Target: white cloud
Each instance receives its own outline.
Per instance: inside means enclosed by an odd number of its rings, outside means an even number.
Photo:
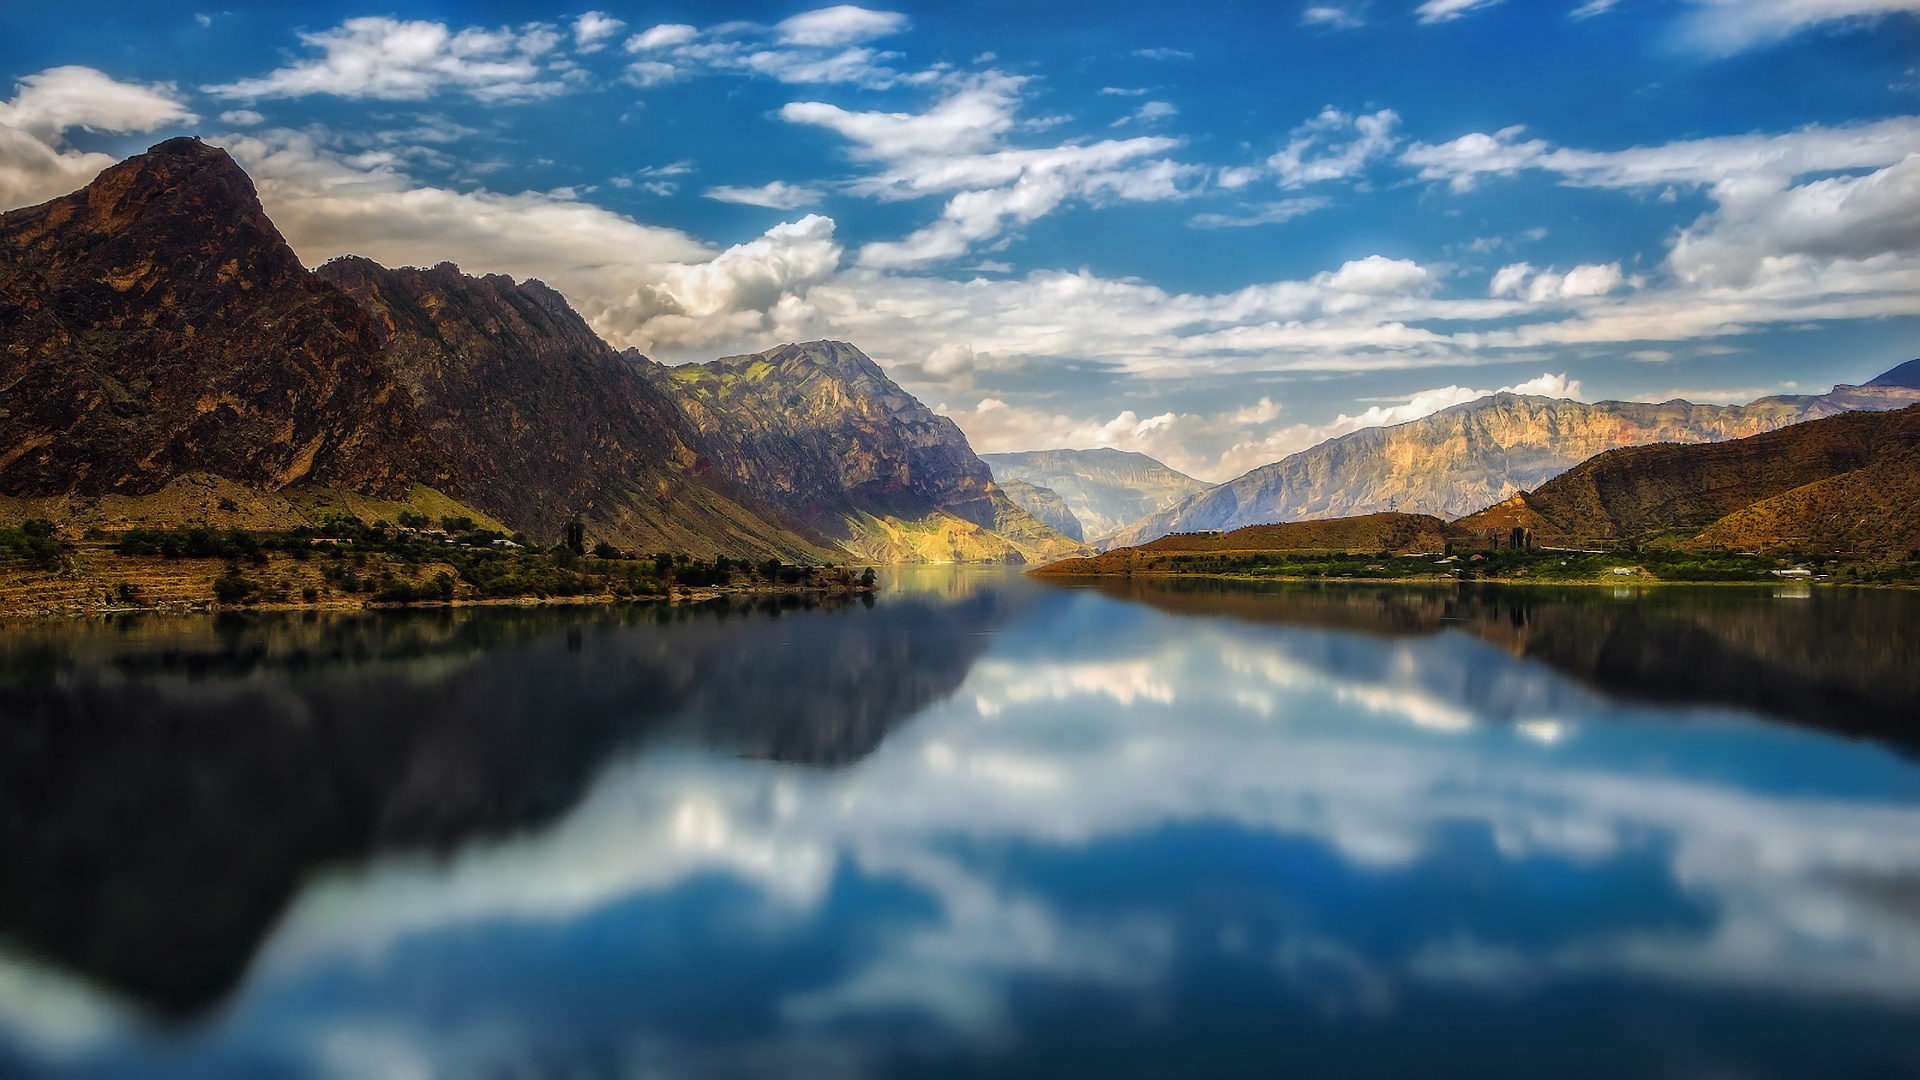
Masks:
[[[582,53],[598,51],[606,46],[604,40],[619,33],[627,24],[621,20],[598,11],[589,11],[576,18],[572,26],[576,46]]]
[[[719,186],[706,190],[705,197],[719,201],[777,209],[793,209],[817,203],[823,196],[823,192],[817,189],[776,180],[757,187]]]
[[[1920,0],[1686,0],[1697,9],[1684,21],[1682,40],[1711,54],[1725,55],[1783,39],[1815,26],[1832,23],[1868,26],[1885,17],[1910,16],[1920,12]]]
[[[923,266],[963,256],[977,245],[1049,213],[1070,200],[1161,200],[1182,198],[1204,171],[1165,160],[1145,160],[1178,146],[1176,139],[1147,137],[1027,150],[1006,146],[1005,136],[1015,129],[1023,78],[988,72],[968,80],[923,113],[855,112],[822,102],[789,103],[780,114],[790,122],[820,126],[849,138],[855,158],[877,162],[880,171],[849,184],[851,192],[891,199],[954,191],[938,220],[901,240],[870,243],[861,252],[860,261],[867,266],[893,269]]]
[[[731,329],[758,330],[762,317],[779,304],[803,299],[808,288],[831,277],[840,262],[841,249],[834,239],[835,222],[821,215],[808,215],[799,221],[777,225],[755,240],[732,247],[706,262],[673,267],[666,273],[661,293],[677,309],[653,318],[648,329],[657,339],[672,340],[677,336],[706,341],[717,335],[717,326],[700,324],[717,320]]]
[[[116,160],[109,155],[76,150],[68,146],[65,135],[73,129],[120,134],[149,132],[195,120],[171,84],[138,84],[118,81],[93,68],[61,65],[20,79],[12,100],[0,103],[0,210],[38,203],[67,193],[87,183]]]
[[[942,410],[962,428],[977,453],[1015,452],[1043,448],[1112,448],[1146,453],[1178,469],[1187,463],[1175,427],[1185,419],[1171,412],[1144,417],[1128,409],[1106,420],[1088,420],[1029,407],[1014,406],[990,396],[968,411]]]
[[[1420,23],[1425,24],[1441,23],[1454,20],[1469,12],[1498,4],[1502,0],[1425,0],[1415,11]]]
[[[1317,4],[1308,6],[1302,11],[1301,23],[1306,26],[1333,29],[1352,29],[1365,25],[1365,20],[1356,8],[1330,4]]]
[[[1577,20],[1589,18],[1608,12],[1616,6],[1619,0],[1585,0],[1587,1],[1571,11],[1569,17]]]
[[[241,109],[222,112],[219,117],[220,122],[239,127],[248,127],[257,126],[265,122],[265,117],[257,111]]]
[[[1179,114],[1178,108],[1170,103],[1156,100],[1143,103],[1136,111],[1113,122],[1112,127],[1119,127],[1131,124],[1150,124],[1154,122],[1171,118]]]
[[[1494,297],[1512,296],[1525,298],[1530,303],[1537,304],[1604,296],[1625,286],[1642,284],[1626,278],[1619,263],[1580,265],[1563,274],[1550,270],[1540,271],[1523,262],[1504,267],[1494,274],[1488,294]]]
[[[1368,164],[1391,153],[1398,140],[1393,132],[1399,121],[1397,114],[1390,109],[1354,116],[1328,106],[1319,115],[1294,130],[1287,146],[1270,157],[1266,164],[1276,175],[1282,187],[1291,189],[1318,182],[1346,179],[1359,175]]]
[[[1338,291],[1375,296],[1389,296],[1422,293],[1431,289],[1436,281],[1431,271],[1410,260],[1395,260],[1377,254],[1343,264],[1339,271],[1320,275],[1314,279]]]
[[[624,47],[629,52],[643,52],[683,45],[694,41],[699,35],[697,28],[686,24],[660,24],[628,39]]]
[[[1201,213],[1191,218],[1189,224],[1195,227],[1208,229],[1256,226],[1283,223],[1332,205],[1331,199],[1313,196],[1287,199],[1259,205],[1242,214]]]
[[[906,29],[908,18],[900,13],[870,10],[850,5],[839,5],[806,12],[787,19],[776,25],[780,42],[787,44],[833,48],[896,34]]]
[[[444,90],[456,90],[482,101],[508,101],[538,98],[563,93],[567,85],[558,79],[542,79],[547,73],[541,58],[555,49],[560,36],[548,27],[533,23],[518,30],[471,28],[454,31],[442,23],[374,16],[348,19],[335,29],[299,35],[302,41],[323,54],[256,78],[202,88],[215,96],[247,100],[327,94],[351,99],[424,100]]]
[[[1166,47],[1153,47],[1134,50],[1131,55],[1140,58],[1164,61],[1175,60],[1191,60],[1195,58],[1195,54],[1190,51]]]

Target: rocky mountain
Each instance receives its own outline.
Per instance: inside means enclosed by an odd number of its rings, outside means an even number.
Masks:
[[[0,493],[17,497],[153,495],[181,476],[210,473],[265,492],[305,483],[400,499],[417,483],[458,491],[453,473],[422,439],[412,400],[385,361],[374,323],[354,302],[307,271],[264,212],[248,176],[223,150],[180,137],[108,169],[85,189],[0,216]]]
[[[1212,559],[1227,560],[1245,555],[1300,554],[1369,552],[1412,554],[1443,551],[1457,530],[1445,520],[1429,515],[1386,512],[1352,517],[1249,526],[1223,533],[1191,533],[1166,535],[1139,546],[1110,549],[1093,556],[1063,560],[1040,569],[1037,573],[1053,576],[1128,575],[1137,570],[1177,570],[1182,562],[1195,569],[1207,569]]]
[[[1699,405],[1676,399],[1660,403],[1610,401],[1593,403],[1515,394],[1496,394],[1393,427],[1364,429],[1294,454],[1134,523],[1109,541],[1110,546],[1135,545],[1168,533],[1230,529],[1252,524],[1348,516],[1394,509],[1456,518],[1533,488],[1597,454],[1620,447],[1659,443],[1707,443],[1736,439],[1847,411],[1899,409],[1920,400],[1920,389],[1883,382],[1859,387],[1842,385],[1825,395],[1772,397],[1734,406]]]
[[[576,514],[586,522],[590,541],[605,540],[623,548],[813,558],[832,556],[824,542],[803,540],[792,525],[700,462],[699,441],[678,406],[601,339],[558,293],[535,279],[519,283],[504,275],[468,276],[448,262],[429,269],[387,269],[365,258],[345,257],[322,265],[315,273],[357,301],[372,317],[376,337],[411,401],[430,445],[454,468],[475,504],[502,521],[542,539],[555,538]]]
[[[1611,543],[1679,538],[1689,547],[1772,551],[1799,550],[1896,557],[1920,547],[1920,405],[1893,412],[1855,412],[1824,418],[1733,441],[1706,445],[1659,445],[1619,449],[1597,456],[1542,486],[1454,523],[1473,534],[1529,527],[1541,543]]]
[[[1869,388],[1903,388],[1920,390],[1920,359],[1913,359],[1906,362],[1886,372],[1865,384]]]
[[[1010,478],[996,480],[1010,499],[1049,527],[1078,542],[1086,539],[1081,522],[1061,497],[1053,489]]]
[[[1052,490],[1067,506],[1084,529],[1083,539],[1100,540],[1147,516],[1170,507],[1212,487],[1141,453],[1102,448],[1087,450],[1053,450],[981,455],[997,479],[1015,500],[1033,511],[1008,484],[1014,480]]]
[[[791,514],[850,551],[878,561],[1047,561],[1080,553],[1084,549],[1011,502],[952,421],[933,412],[893,383],[871,359],[845,342],[818,341],[700,364],[666,367],[629,354],[636,367],[672,395],[693,422],[718,467],[747,492]]]

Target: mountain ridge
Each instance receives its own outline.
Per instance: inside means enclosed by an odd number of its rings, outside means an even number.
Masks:
[[[1183,474],[1142,453],[1106,448],[1080,450],[1065,449],[980,455],[1001,484],[1013,479],[1055,492],[1085,530],[1082,539],[1100,541],[1143,517],[1163,509],[1188,496],[1210,489],[1212,485]]]

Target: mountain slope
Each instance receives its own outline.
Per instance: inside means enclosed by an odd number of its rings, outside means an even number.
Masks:
[[[1044,561],[1078,553],[1080,547],[1019,508],[999,489],[956,425],[905,393],[859,350],[844,343],[823,341],[780,346],[767,352],[669,368],[636,358],[639,369],[672,395],[693,422],[717,466],[745,490],[792,515],[861,556],[883,561]]]
[[[1086,537],[1081,522],[1060,496],[1053,489],[1016,479],[996,477],[997,481],[1010,500],[1049,527],[1075,541],[1085,541]]]
[[[794,525],[699,464],[698,439],[675,404],[592,331],[561,295],[535,279],[518,284],[505,275],[470,277],[448,262],[430,269],[387,269],[365,258],[347,257],[328,262],[316,271],[372,314],[381,344],[413,401],[429,442],[456,470],[478,506],[544,542],[557,541],[567,520],[578,515],[588,524],[589,542],[603,539],[629,549],[820,558],[839,554],[796,534]]]
[[[1037,574],[1063,576],[1127,574],[1137,570],[1165,569],[1164,556],[1209,555],[1225,559],[1244,554],[1300,554],[1374,552],[1412,554],[1443,551],[1454,530],[1448,523],[1434,516],[1388,512],[1350,517],[1250,526],[1229,532],[1167,535],[1139,546],[1110,549],[1095,556],[1064,560],[1033,571]]]
[[[1263,522],[1318,519],[1397,509],[1450,517],[1466,514],[1535,487],[1592,456],[1614,448],[1660,442],[1699,443],[1735,439],[1850,410],[1901,408],[1920,399],[1920,389],[1882,385],[1861,387],[1839,386],[1827,395],[1767,398],[1739,406],[1698,405],[1682,401],[1589,403],[1516,394],[1496,394],[1393,427],[1366,429],[1326,442],[1249,473],[1131,525],[1109,541],[1114,546],[1134,545],[1171,532],[1230,529]]]
[[[1825,418],[1730,442],[1704,445],[1660,445],[1620,449],[1598,456],[1540,487],[1455,523],[1470,532],[1491,532],[1526,526],[1544,543],[1605,543],[1656,538],[1663,534],[1696,534],[1688,546],[1904,553],[1919,538],[1920,510],[1914,467],[1920,460],[1920,406],[1893,412],[1856,412]]]
[[[399,499],[418,483],[455,487],[451,471],[422,443],[411,400],[385,363],[372,322],[352,301],[308,272],[266,216],[247,174],[222,150],[180,137],[112,167],[79,192],[0,216],[0,495],[151,495],[185,474],[214,474],[265,492],[308,483]]]
[[[1085,529],[1084,539],[1105,538],[1140,519],[1208,489],[1212,486],[1181,473],[1144,454],[1103,448],[1088,450],[1053,450],[981,455],[1002,486],[1014,480],[1053,490]],[[1009,486],[1009,494],[1021,502]]]

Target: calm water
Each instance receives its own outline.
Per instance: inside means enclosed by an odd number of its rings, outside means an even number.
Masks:
[[[1920,1069],[1920,594],[1715,589],[1659,592],[1172,586],[1075,589],[941,570],[905,576],[873,604],[131,621],[0,625],[0,1075],[93,1077],[1378,1076],[1915,1077]]]

